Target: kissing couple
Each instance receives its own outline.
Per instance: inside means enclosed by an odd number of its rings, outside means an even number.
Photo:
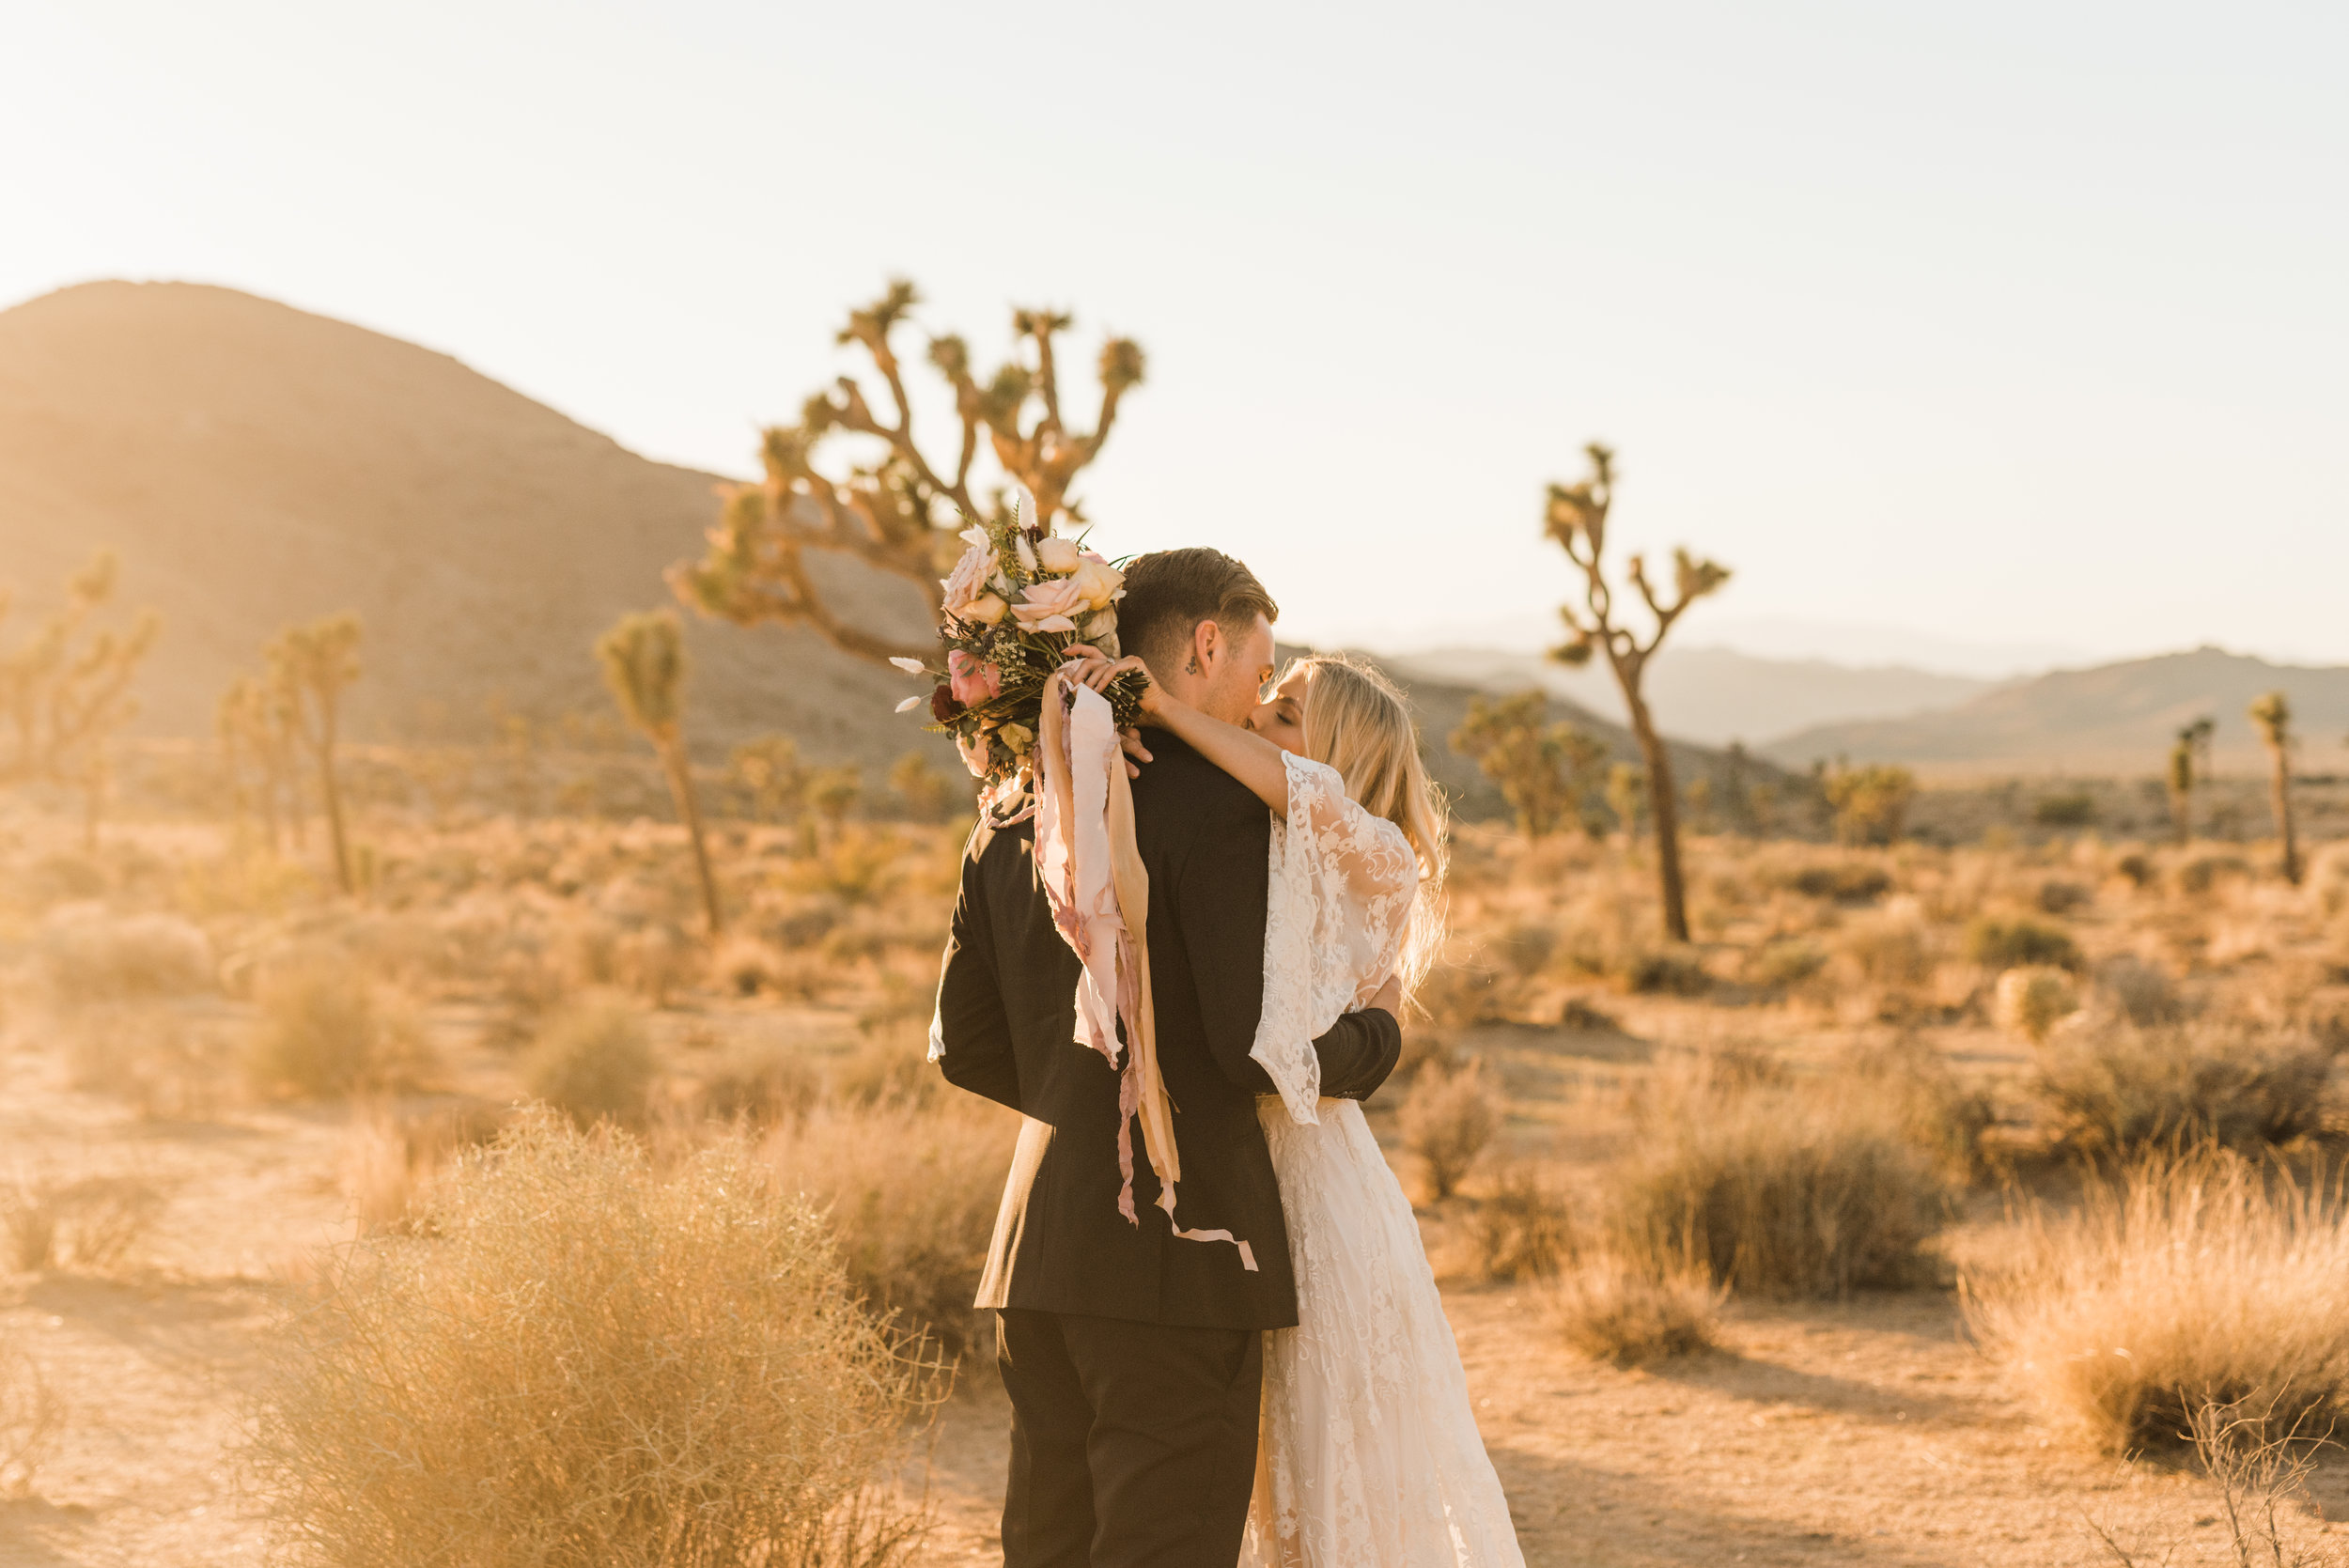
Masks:
[[[976,1303],[998,1312],[998,1361],[1014,1413],[1002,1532],[1007,1568],[1521,1568],[1509,1512],[1481,1438],[1414,1215],[1361,1113],[1399,1060],[1403,1004],[1441,948],[1445,821],[1403,698],[1378,673],[1341,658],[1301,658],[1274,678],[1276,603],[1244,564],[1195,547],[1146,554],[1128,564],[1112,616],[1040,623],[1070,635],[1045,687],[1039,733],[1017,730],[1029,811],[983,814],[964,859],[929,1049],[948,1081],[1019,1111],[1023,1122]],[[1084,613],[1069,582],[1037,578],[1031,603]],[[982,591],[984,536],[974,529],[969,592]],[[1136,721],[1119,736],[1109,722],[1112,692]],[[1011,538],[1032,575],[1055,567]],[[1137,1123],[1150,1158],[1130,1157]]]

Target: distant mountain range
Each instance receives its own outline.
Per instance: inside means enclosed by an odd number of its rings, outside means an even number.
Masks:
[[[1797,768],[1821,758],[1893,761],[1950,773],[2048,772],[2148,774],[2160,771],[2177,729],[2205,715],[2215,720],[2215,750],[2230,767],[2256,765],[2262,749],[2245,710],[2263,692],[2280,689],[2289,699],[2301,746],[2297,766],[2315,772],[2332,771],[2335,758],[2349,764],[2341,740],[2349,728],[2349,667],[2292,666],[2208,647],[2086,669],[2056,671],[1981,693],[1947,710],[1902,718],[1829,723],[1787,735],[1761,748],[1762,754]]]
[[[1648,700],[1670,734],[1716,747],[1741,740],[1750,747],[1812,726],[1843,721],[1904,716],[1955,705],[1990,689],[1990,681],[1893,665],[1858,668],[1819,660],[1766,659],[1719,647],[1666,647],[1659,652],[1646,678]],[[1619,724],[1626,713],[1614,677],[1602,661],[1573,669],[1533,655],[1462,647],[1393,657],[1389,666],[1412,675],[1494,690],[1538,688]]]

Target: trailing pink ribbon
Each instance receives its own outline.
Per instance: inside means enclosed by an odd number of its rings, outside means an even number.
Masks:
[[[1157,1054],[1146,942],[1148,878],[1135,842],[1133,803],[1110,705],[1100,694],[1057,672],[1045,684],[1035,754],[1036,865],[1057,929],[1082,964],[1076,995],[1076,1042],[1099,1052],[1120,1073],[1118,1149],[1121,1215],[1135,1225],[1131,1127],[1140,1119],[1145,1154],[1161,1188],[1158,1201],[1176,1236],[1196,1241],[1232,1243],[1248,1271],[1258,1271],[1251,1246],[1226,1230],[1188,1230],[1174,1220],[1180,1158]]]

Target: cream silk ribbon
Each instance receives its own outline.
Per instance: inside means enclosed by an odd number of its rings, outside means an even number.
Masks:
[[[1251,1245],[1226,1230],[1187,1230],[1174,1220],[1180,1158],[1157,1054],[1146,935],[1149,881],[1136,845],[1133,802],[1110,705],[1100,694],[1068,677],[1058,671],[1045,684],[1037,741],[1036,864],[1058,931],[1082,964],[1076,995],[1076,1042],[1097,1051],[1120,1073],[1119,1211],[1130,1223],[1139,1223],[1133,1202],[1131,1125],[1139,1116],[1146,1158],[1160,1183],[1159,1203],[1179,1238],[1235,1244],[1247,1272],[1258,1271]]]

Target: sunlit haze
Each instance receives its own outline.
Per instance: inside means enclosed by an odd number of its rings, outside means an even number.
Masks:
[[[840,318],[899,272],[925,288],[921,322],[1000,354],[1014,303],[1073,308],[1080,365],[1106,328],[1140,338],[1150,372],[1081,491],[1114,552],[1204,541],[1245,554],[1283,600],[1291,635],[1399,648],[1450,641],[1538,646],[1567,574],[1536,532],[1544,481],[1575,476],[1593,436],[1620,451],[1619,526],[1639,543],[1688,542],[1736,568],[1731,590],[1687,623],[1691,644],[1755,626],[1879,629],[1884,656],[1961,664],[1934,644],[2124,655],[2214,642],[2275,657],[2349,661],[2349,388],[2348,11],[2303,5],[1120,8],[408,5],[36,3],[10,8],[0,60],[0,304],[97,277],[192,279],[235,287],[439,349],[652,457],[740,474],[756,433],[852,362],[832,344]]]

